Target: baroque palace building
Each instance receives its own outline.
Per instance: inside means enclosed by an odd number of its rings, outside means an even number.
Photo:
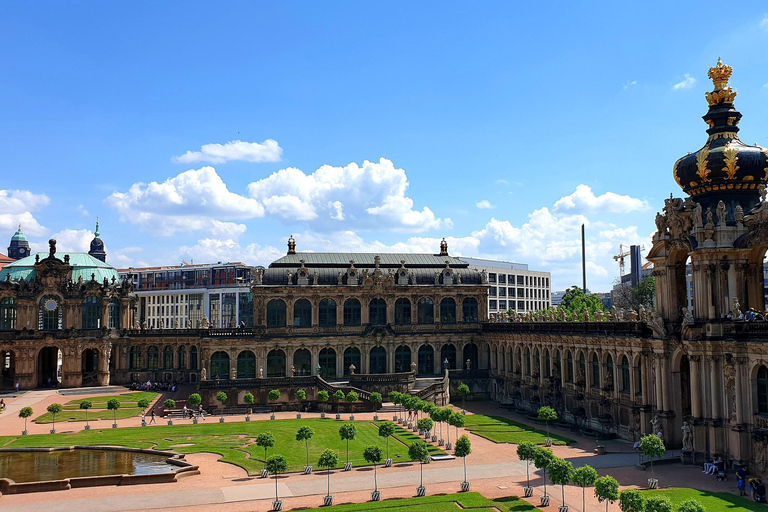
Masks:
[[[753,471],[764,472],[768,461],[768,322],[739,321],[741,311],[764,309],[763,262],[768,245],[768,149],[744,144],[738,138],[740,114],[732,104],[737,93],[727,85],[732,69],[720,62],[708,71],[715,89],[707,94],[707,140],[701,149],[675,162],[673,174],[686,197],[670,197],[656,217],[657,232],[647,259],[653,263],[657,289],[656,309],[594,317],[550,312],[537,322],[488,322],[488,273],[450,255],[444,240],[438,254],[359,254],[298,252],[291,236],[287,254],[267,267],[249,269],[250,288],[237,281],[237,317],[208,305],[202,318],[179,325],[162,310],[153,324],[145,324],[137,314],[139,299],[133,285],[142,279],[127,272],[123,280],[106,261],[103,244],[92,244],[93,254],[56,254],[54,240],[49,253],[25,257],[0,269],[0,358],[3,389],[18,382],[23,389],[47,384],[50,378],[64,386],[151,381],[194,382],[209,404],[218,390],[228,390],[229,405],[243,404],[242,395],[249,390],[264,404],[267,390],[278,387],[291,397],[298,386],[306,389],[310,401],[335,378],[342,389],[359,391],[364,402],[372,390],[413,389],[415,377],[440,376],[441,393],[418,395],[446,402],[449,385],[468,382],[475,397],[490,397],[509,407],[532,411],[545,403],[554,406],[563,420],[581,428],[635,440],[645,434],[661,434],[668,447],[682,447],[685,461],[692,462],[720,454],[730,463],[749,464]],[[687,308],[686,266],[693,284],[693,310]],[[221,303],[231,290],[219,290]],[[24,246],[18,232],[15,247]]]

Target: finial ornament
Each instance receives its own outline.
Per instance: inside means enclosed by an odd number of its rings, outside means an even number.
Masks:
[[[709,69],[708,74],[709,78],[713,80],[714,86],[714,91],[705,94],[707,100],[710,106],[724,103],[732,103],[738,93],[728,86],[728,82],[732,74],[732,67],[724,64],[719,57],[717,64]]]
[[[291,235],[289,239],[288,240],[288,250],[287,254],[291,255],[292,254],[296,254],[296,244],[295,240],[292,235]]]
[[[94,235],[96,239],[100,237],[99,226],[99,218],[97,215],[96,227]]]

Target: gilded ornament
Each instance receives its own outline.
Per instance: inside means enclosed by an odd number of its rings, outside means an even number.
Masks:
[[[768,180],[768,149],[762,147],[761,152],[764,156],[766,160],[766,167],[764,168],[765,174],[763,178],[763,182]]]
[[[716,90],[723,90],[727,85],[732,73],[732,67],[723,64],[719,57],[717,64],[709,69],[708,74],[709,78],[712,79]]]
[[[709,136],[708,141],[708,143],[721,138],[734,139],[739,139],[737,133],[735,132],[718,132],[720,133],[716,133]]]
[[[710,152],[708,146],[704,146],[701,151],[697,155],[697,165],[698,169],[697,173],[702,180],[702,182],[708,182],[712,181],[708,177],[711,172],[707,167],[707,163],[708,157]]]
[[[732,126],[738,125],[739,121],[738,117],[734,117],[736,116],[732,117],[729,117],[727,120],[727,125]]]
[[[738,147],[729,142],[728,142],[722,151],[725,165],[722,170],[726,173],[726,179],[735,179],[739,166],[737,165],[738,153],[739,152]]]
[[[678,166],[682,159],[682,157],[676,161],[674,165],[673,171],[673,175],[676,182],[677,182],[678,186],[683,187],[683,186],[678,175]]]

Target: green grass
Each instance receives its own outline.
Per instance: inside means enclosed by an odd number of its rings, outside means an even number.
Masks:
[[[219,424],[217,418],[211,417],[208,421],[195,425],[182,425],[92,430],[66,434],[48,434],[0,438],[0,446],[6,448],[85,445],[113,445],[140,448],[168,449],[182,453],[193,453],[208,452],[222,455],[219,460],[240,466],[250,474],[258,474],[263,466],[264,450],[255,444],[255,437],[262,432],[271,431],[276,440],[275,448],[268,451],[268,455],[282,454],[288,459],[289,471],[302,471],[306,461],[305,443],[295,441],[295,434],[299,427],[306,425],[315,429],[315,435],[309,442],[310,464],[315,465],[321,452],[327,448],[335,449],[340,455],[340,468],[346,460],[346,442],[341,441],[338,431],[340,426],[347,422],[328,419],[278,420]],[[385,440],[378,436],[378,429],[372,422],[356,421],[357,436],[349,445],[349,460],[356,466],[368,465],[361,456],[365,446],[377,445],[385,450]],[[407,446],[418,437],[397,426],[395,436],[389,440],[389,453],[394,463],[408,461]],[[445,453],[438,448],[428,444],[430,453]]]
[[[725,492],[710,492],[686,488],[671,488],[659,490],[646,490],[642,491],[644,496],[648,497],[652,495],[664,495],[668,497],[672,503],[676,506],[685,501],[692,499],[696,500],[704,507],[707,512],[759,511],[765,512],[766,508],[765,504],[759,504],[747,499]]]
[[[321,508],[330,512],[349,512],[381,510],[404,510],[408,512],[455,512],[460,509],[470,509],[478,511],[524,512],[535,511],[539,509],[516,497],[508,497],[493,499],[489,499],[476,492],[430,496],[416,498],[394,499],[377,502],[369,502],[354,504],[345,504]]]
[[[121,407],[116,414],[116,419],[122,419],[139,416],[142,410],[137,407],[138,400],[146,399],[152,402],[158,395],[158,393],[150,392],[133,392],[119,395],[97,397],[93,398],[83,397],[66,402],[63,406],[63,411],[56,416],[56,421],[85,421],[86,415],[84,410],[79,409],[79,404],[85,400],[90,400],[94,406],[87,412],[88,420],[105,419],[112,419],[114,416],[112,411],[107,410],[107,404],[109,400],[116,399],[121,403]],[[46,412],[33,420],[39,424],[51,423],[53,419],[52,414]]]
[[[468,415],[465,419],[465,429],[471,433],[497,443],[519,444],[521,442],[532,442],[543,446],[547,437],[546,431],[536,429],[530,426],[500,416]],[[575,443],[573,439],[558,435],[549,434],[555,445],[565,445]]]

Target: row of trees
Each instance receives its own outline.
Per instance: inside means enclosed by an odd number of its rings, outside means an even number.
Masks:
[[[441,442],[443,433],[442,429],[443,423],[456,428],[456,435],[458,438],[458,428],[464,427],[465,421],[465,415],[455,411],[449,407],[440,408],[433,403],[425,401],[415,396],[394,391],[389,393],[388,399],[396,405],[402,406],[398,413],[400,416],[399,421],[404,422],[404,415],[408,413],[414,416],[415,422],[419,431],[431,433],[436,423],[439,426]],[[450,443],[450,430],[446,428],[448,445]],[[420,414],[427,415],[419,419]]]

